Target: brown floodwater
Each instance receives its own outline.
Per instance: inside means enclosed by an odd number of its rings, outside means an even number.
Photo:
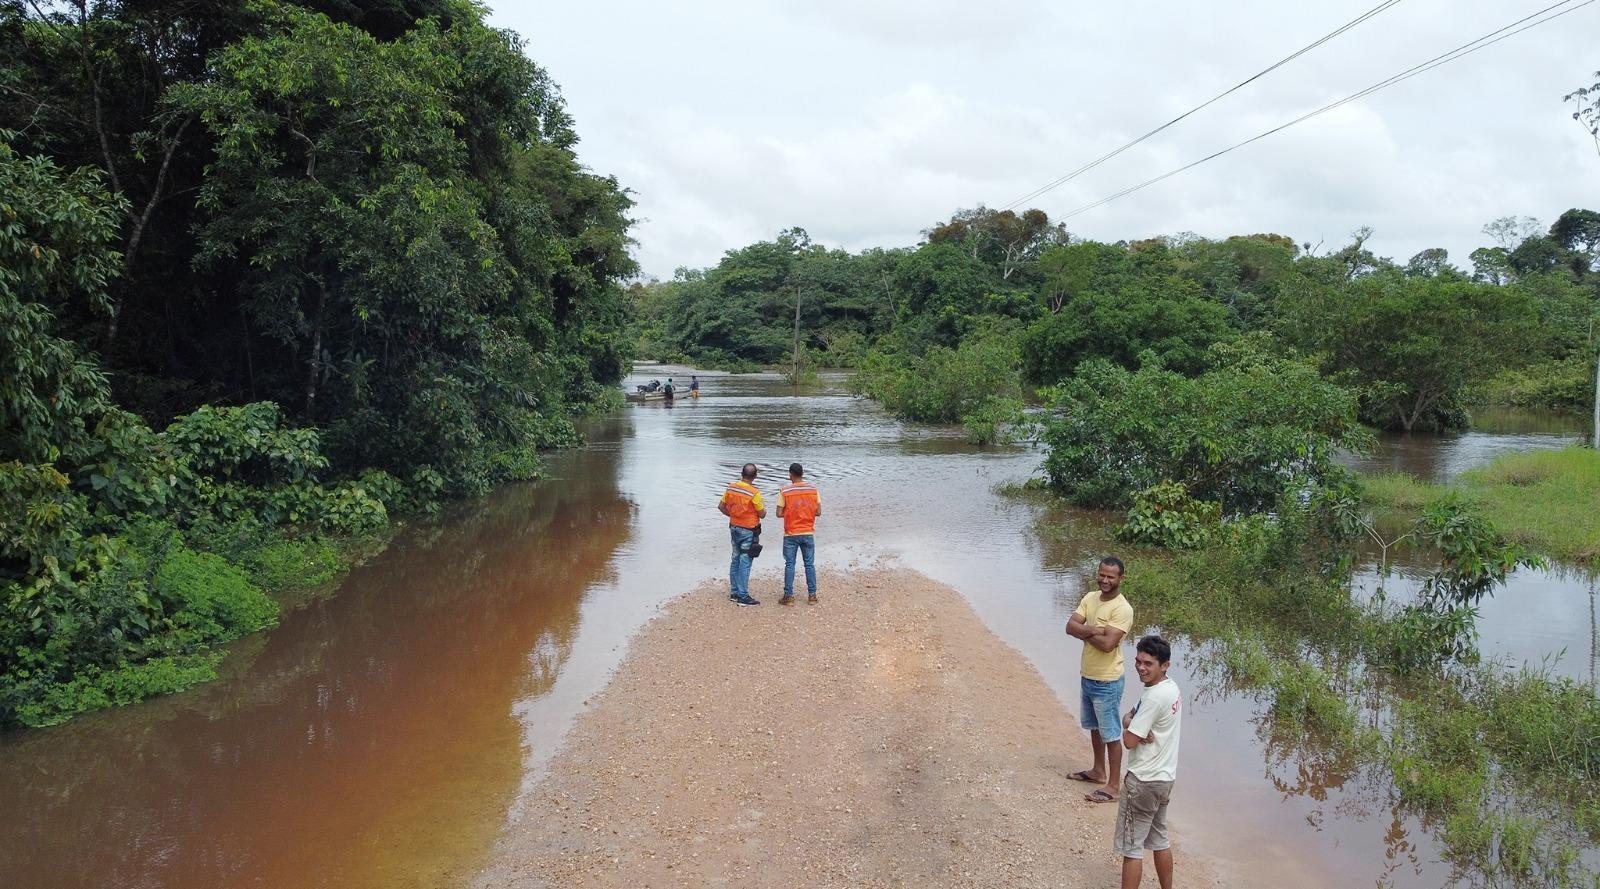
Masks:
[[[762,489],[774,489],[790,461],[801,460],[824,493],[818,555],[827,569],[884,561],[916,568],[961,590],[991,629],[1035,664],[1061,699],[1076,709],[1078,648],[1060,631],[1105,544],[1102,518],[998,496],[995,486],[1028,478],[1040,458],[1024,448],[976,449],[951,428],[899,423],[831,383],[797,394],[774,377],[706,374],[704,399],[638,404],[586,425],[590,447],[552,456],[548,479],[507,488],[417,524],[342,581],[285,615],[279,627],[233,645],[219,681],[179,695],[86,716],[57,728],[0,734],[0,887],[423,887],[467,885],[589,696],[603,687],[634,634],[664,601],[706,578],[726,576],[726,531],[713,506],[721,486],[747,460],[762,466]],[[1286,745],[1260,729],[1262,705],[1181,672],[1190,693],[1173,832],[1193,851],[1216,859],[1232,885],[1438,887],[1453,879],[1427,827],[1398,815],[1387,789],[1313,747]],[[1458,438],[1406,441],[1413,460],[1469,464]],[[1464,445],[1480,455],[1499,448],[1495,435],[1520,435],[1518,447],[1557,444],[1564,431],[1490,431]],[[1508,645],[1535,659],[1554,643],[1531,632]],[[1583,579],[1540,589],[1562,599],[1587,593]],[[736,672],[782,669],[767,663],[715,663],[705,669]],[[775,547],[755,564],[757,577],[782,571]],[[651,376],[687,376],[675,368],[647,368]],[[1039,533],[1056,524],[1074,533]]]

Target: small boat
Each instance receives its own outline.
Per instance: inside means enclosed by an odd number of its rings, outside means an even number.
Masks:
[[[635,392],[626,393],[626,398],[630,401],[654,401],[665,400],[666,396],[665,392],[661,390],[658,390],[645,393]],[[682,396],[675,393],[674,400]]]
[[[665,393],[662,389],[648,392],[640,392],[636,391],[624,393],[627,401],[660,401],[665,400]],[[686,388],[675,389],[674,401],[685,400],[692,398],[703,397],[703,393],[696,395]]]

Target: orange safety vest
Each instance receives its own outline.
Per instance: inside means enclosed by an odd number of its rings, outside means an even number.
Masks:
[[[812,484],[802,482],[786,486],[780,489],[780,504],[783,508],[784,532],[786,536],[797,535],[808,535],[813,533],[815,518],[820,506],[819,490]]]
[[[754,529],[760,524],[760,518],[757,514],[757,502],[760,496],[759,490],[742,480],[728,483],[721,501],[727,504],[730,525],[741,528]]]

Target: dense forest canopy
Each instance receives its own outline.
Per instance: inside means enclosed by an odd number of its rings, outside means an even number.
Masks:
[[[0,0],[0,472],[0,724],[57,722],[78,711],[180,688],[214,674],[216,645],[276,621],[272,590],[325,579],[341,565],[338,547],[383,528],[393,516],[539,474],[539,449],[576,443],[571,413],[618,401],[615,385],[628,365],[629,196],[614,179],[585,170],[573,150],[578,138],[555,85],[513,34],[485,26],[483,7],[459,0],[281,3],[270,0],[154,0],[147,2]]]
[[[482,8],[460,2],[282,4],[269,2],[37,3],[11,1],[0,8],[0,118],[16,155],[49,158],[65,170],[96,168],[119,205],[118,272],[108,283],[105,307],[78,293],[53,304],[58,330],[104,362],[119,402],[159,425],[204,403],[278,402],[293,420],[322,427],[336,467],[408,470],[421,463],[443,466],[457,488],[482,489],[470,466],[521,440],[567,403],[594,399],[619,377],[625,365],[623,280],[634,273],[627,240],[629,198],[614,180],[587,172],[572,151],[577,138],[554,83],[524,53],[519,37],[484,26]]]

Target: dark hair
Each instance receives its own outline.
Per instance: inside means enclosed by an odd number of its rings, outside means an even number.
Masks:
[[[1140,639],[1136,646],[1136,651],[1147,654],[1156,659],[1158,663],[1169,663],[1171,659],[1171,646],[1165,639],[1156,635],[1149,635]]]
[[[1120,575],[1125,574],[1125,566],[1121,559],[1115,556],[1109,555],[1100,560],[1099,565],[1106,566],[1113,566],[1117,568]]]
[[[751,463],[746,463],[741,470],[741,476],[745,479],[752,479],[756,477],[757,473],[757,468],[755,464]]]
[[[792,477],[803,477],[804,473],[803,466],[797,462],[790,465],[789,470]]]

